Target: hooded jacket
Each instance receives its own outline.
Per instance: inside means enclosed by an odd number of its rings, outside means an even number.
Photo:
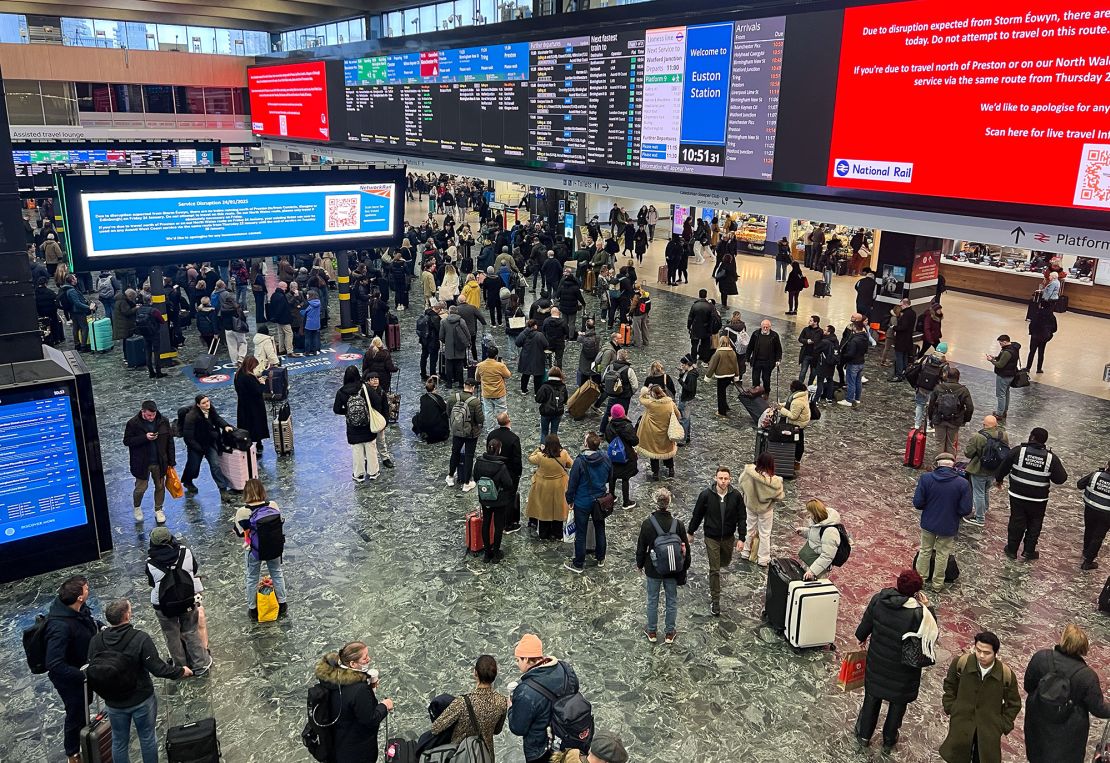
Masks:
[[[1025,690],[1030,699],[1026,707],[1024,729],[1027,758],[1031,763],[1083,763],[1086,759],[1086,751],[1090,725],[1090,715],[1100,718],[1110,718],[1110,705],[1105,701],[1098,674],[1086,664],[1082,657],[1066,655],[1058,646],[1051,649],[1039,650],[1031,659],[1023,676]],[[1045,716],[1039,703],[1032,701],[1041,679],[1051,670],[1070,678],[1070,697],[1075,707],[1063,722],[1058,722]]]
[[[744,498],[743,504],[755,514],[764,514],[772,510],[775,503],[784,499],[783,477],[777,475],[771,476],[764,475],[757,471],[754,464],[747,464],[740,477],[738,487]]]
[[[90,642],[97,632],[98,626],[87,603],[83,605],[78,613],[56,597],[48,610],[45,637],[46,648],[45,663],[49,677],[55,685],[62,683],[82,685],[84,678],[80,668],[87,663]]]
[[[579,682],[573,668],[568,664],[548,657],[544,662],[526,671],[512,694],[512,700],[508,712],[509,729],[514,735],[523,737],[523,748],[525,760],[535,760],[541,758],[548,749],[548,729],[551,723],[552,703],[530,684],[535,681],[557,696],[576,693],[579,689]]]
[[[150,424],[153,429],[148,430],[147,423],[140,413],[131,418],[125,425],[123,444],[129,448],[129,464],[132,477],[146,480],[149,476],[149,466],[156,465],[164,477],[166,467],[176,465],[173,437],[169,422],[159,412]],[[145,437],[148,431],[157,432],[158,438],[152,442]]]
[[[329,720],[336,719],[332,728],[334,736],[334,752],[330,763],[364,763],[378,761],[378,734],[381,723],[389,715],[386,706],[378,701],[365,673],[340,666],[336,653],[329,653],[318,662],[315,669],[315,677],[329,689],[329,706],[326,716],[320,709],[321,715]]]
[[[557,417],[564,415],[566,403],[568,399],[567,389],[565,383],[557,377],[552,377],[542,384],[535,394],[535,400],[539,405],[540,416]]]
[[[441,320],[439,328],[439,337],[444,355],[446,360],[465,360],[470,347],[472,334],[466,324],[458,313],[450,313]]]
[[[838,549],[841,540],[840,533],[836,531],[828,531],[829,528],[842,522],[839,514],[834,508],[827,508],[827,517],[824,521],[810,525],[803,534],[812,553],[816,553],[817,557],[807,570],[817,577],[822,576],[830,567]]]
[[[259,363],[255,370],[255,374],[261,377],[269,367],[280,365],[280,361],[277,354],[273,337],[267,334],[256,333],[253,339],[254,347],[254,357],[258,359]]]
[[[99,633],[90,641],[88,649],[88,659],[104,651],[113,651],[120,652],[132,659],[136,668],[136,690],[122,700],[104,700],[106,706],[119,709],[132,707],[145,701],[154,695],[154,687],[150,675],[177,680],[184,676],[184,667],[169,664],[162,660],[149,634],[136,628],[130,622],[107,628]]]
[[[974,411],[974,406],[970,392],[966,386],[958,382],[943,381],[937,384],[929,396],[926,412],[929,419],[934,425],[939,424],[958,427],[966,424],[971,421]],[[939,420],[938,401],[940,396],[948,393],[956,395],[960,408],[956,421],[943,421]]]
[[[954,537],[957,533],[961,517],[969,516],[972,510],[972,500],[970,483],[956,472],[954,468],[941,466],[931,472],[922,474],[918,481],[913,500],[914,507],[922,512],[921,521],[922,529],[943,537]]]
[[[304,316],[304,329],[309,331],[314,330],[319,330],[321,325],[321,301],[318,299],[309,299],[306,306],[300,311],[302,316]]]
[[[910,597],[902,595],[894,587],[881,590],[872,597],[855,632],[855,638],[861,643],[869,639],[865,679],[865,687],[867,694],[892,703],[906,704],[917,700],[921,676],[921,668],[908,666],[902,663],[903,634],[917,631],[921,621],[920,606],[908,609],[904,606]]]
[[[640,442],[634,426],[627,417],[611,417],[604,434],[606,440],[611,443],[615,439],[619,437],[623,442],[627,458],[624,463],[611,462],[614,479],[629,479],[638,473],[638,455],[635,448]]]
[[[601,451],[585,450],[575,459],[571,469],[566,494],[566,501],[577,509],[591,508],[595,500],[606,492],[612,470],[612,466],[606,454]]]

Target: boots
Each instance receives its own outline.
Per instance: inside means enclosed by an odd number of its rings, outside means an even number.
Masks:
[[[795,475],[799,474],[800,472],[801,466],[801,462],[799,461],[795,461],[794,464],[794,471]]]
[[[287,615],[287,602],[279,602],[278,619],[284,619]]]

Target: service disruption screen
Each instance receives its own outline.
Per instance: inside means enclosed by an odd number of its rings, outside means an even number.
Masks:
[[[345,60],[344,75],[348,140],[351,144],[475,160],[489,159],[553,167],[570,165],[763,179],[772,178],[786,18],[770,18],[599,34]]]
[[[68,389],[51,387],[0,393],[0,544],[16,541],[86,524],[87,518],[72,403]]]

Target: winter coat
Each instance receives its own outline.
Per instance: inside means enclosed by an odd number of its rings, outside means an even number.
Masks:
[[[980,763],[1001,763],[1001,737],[1013,731],[1015,719],[1022,707],[1016,675],[997,658],[985,679],[981,678],[979,666],[974,653],[964,655],[962,670],[960,666],[961,656],[954,657],[944,680],[943,710],[949,717],[949,731],[939,751],[942,758],[949,763],[965,763],[971,759],[972,740],[976,735]]]
[[[465,360],[470,348],[472,334],[459,314],[449,314],[440,321],[439,336],[445,360]]]
[[[1080,657],[1066,655],[1057,647],[1041,650],[1032,657],[1023,678],[1027,701],[1024,723],[1026,754],[1029,763],[1081,763],[1085,762],[1091,715],[1100,718],[1110,718],[1110,706],[1105,701],[1097,673]],[[1070,696],[1074,707],[1064,722],[1057,722],[1045,716],[1034,696],[1040,681],[1051,670],[1070,678]]]
[[[773,509],[775,503],[784,499],[783,477],[777,475],[767,476],[758,472],[753,464],[747,464],[740,476],[738,488],[743,495],[745,506],[755,514],[765,514]]]
[[[497,440],[502,443],[501,454],[506,460],[506,464],[515,484],[519,484],[523,469],[520,438],[508,427],[498,426],[487,434],[486,442]]]
[[[914,348],[914,333],[916,329],[917,316],[912,307],[905,307],[899,316],[894,327],[894,348],[896,352],[907,353],[912,352]]]
[[[450,437],[447,404],[438,393],[425,392],[420,398],[418,412],[412,417],[412,430],[416,435],[424,434],[424,442],[433,443],[446,441]]]
[[[811,416],[809,404],[809,397],[806,391],[792,392],[790,397],[780,410],[780,413],[793,425],[803,429],[811,422]]]
[[[712,326],[717,317],[715,307],[705,299],[699,299],[692,304],[688,315],[687,326],[691,337],[697,339],[708,339],[713,332]]]
[[[969,439],[965,447],[964,455],[970,459],[965,470],[967,474],[993,476],[995,472],[986,470],[981,464],[981,456],[986,445],[986,434],[996,439],[1001,439],[1004,444],[1009,444],[1005,428],[1000,425],[993,428],[980,430]]]
[[[123,444],[130,449],[129,458],[130,471],[133,477],[144,480],[149,478],[149,466],[157,465],[163,477],[167,467],[176,465],[173,436],[169,422],[159,412],[150,424],[158,435],[157,439],[152,443],[145,437],[149,427],[140,413],[128,420],[124,428]]]
[[[334,740],[333,755],[328,763],[372,763],[378,760],[378,736],[380,725],[388,715],[388,708],[377,700],[374,690],[368,682],[368,676],[360,671],[331,665],[326,656],[318,662],[315,669],[315,677],[329,689],[329,706],[326,711],[321,709],[320,716],[329,720],[337,719],[331,728]]]
[[[482,454],[475,459],[472,478],[476,483],[479,479],[487,477],[492,479],[498,490],[498,500],[483,504],[483,508],[507,508],[515,503],[515,484],[508,470],[505,457],[497,455]]]
[[[119,652],[131,658],[132,664],[142,666],[135,669],[136,687],[128,696],[118,700],[104,700],[105,705],[111,708],[121,709],[135,706],[154,696],[154,687],[150,675],[177,680],[184,676],[184,667],[171,664],[162,660],[150,635],[143,631],[137,629],[130,623],[106,628],[90,640],[87,657],[90,662],[96,654],[108,651]]]
[[[566,320],[562,317],[556,317],[552,316],[544,320],[541,327],[542,332],[546,338],[548,343],[548,347],[554,350],[563,350],[571,333],[571,329]]]
[[[706,378],[723,378],[734,379],[740,376],[738,358],[732,347],[719,347],[710,358],[706,372]]]
[[[515,344],[520,350],[518,361],[518,373],[543,377],[546,372],[544,352],[548,347],[548,341],[542,332],[531,328],[526,328],[515,340]]]
[[[644,390],[640,395],[639,402],[645,408],[637,432],[639,443],[636,448],[640,455],[650,459],[672,459],[677,451],[677,444],[669,439],[668,428],[672,413],[677,416],[677,406],[668,396],[658,399],[653,398]]]
[[[507,394],[505,381],[511,377],[511,373],[505,364],[500,359],[487,358],[476,365],[475,376],[481,387],[481,391],[483,399],[497,399],[504,398]]]
[[[585,450],[573,462],[566,490],[567,503],[576,508],[590,508],[598,498],[605,494],[612,471],[612,466],[605,452]]]
[[[45,633],[45,663],[50,680],[56,685],[67,685],[79,688],[83,685],[84,678],[80,668],[87,664],[90,641],[98,631],[98,625],[87,603],[83,604],[78,613],[55,597],[49,609]]]
[[[273,323],[280,325],[289,325],[292,323],[290,313],[290,306],[287,294],[284,289],[275,289],[269,298],[266,311],[268,320]]]
[[[536,760],[543,757],[549,746],[548,729],[551,723],[552,703],[530,684],[534,680],[556,696],[576,693],[579,689],[579,680],[570,665],[549,657],[542,663],[526,671],[513,691],[508,713],[509,728],[512,734],[523,737],[523,752],[526,760]]]
[[[1051,340],[1058,328],[1057,320],[1053,310],[1044,308],[1033,310],[1029,325],[1029,333],[1031,342],[1044,341],[1046,342]]]
[[[971,484],[951,467],[939,467],[932,472],[925,473],[920,476],[913,499],[914,508],[922,512],[921,523],[922,529],[943,537],[954,537],[958,531],[960,518],[969,516],[972,510]]]
[[[551,458],[538,449],[528,456],[529,463],[537,467],[533,475],[526,506],[526,516],[542,521],[565,521],[570,510],[565,496],[569,477],[568,471],[574,463],[565,449],[561,451],[558,459]]]
[[[578,365],[577,371],[585,377],[593,374],[593,365],[600,349],[600,341],[593,329],[588,331],[579,333],[577,340],[580,346]]]
[[[237,427],[250,433],[251,442],[258,442],[269,438],[268,420],[263,393],[266,389],[266,384],[253,374],[239,371],[234,374],[234,387],[237,394]]]
[[[786,279],[784,291],[788,293],[799,293],[805,288],[804,281],[805,277],[802,272],[798,269],[791,268]]]
[[[217,412],[214,405],[210,406],[207,418],[195,404],[186,415],[183,424],[183,438],[188,449],[202,454],[206,452],[209,447],[218,447],[222,438],[222,433],[229,425]]]
[[[551,378],[540,386],[535,395],[535,400],[539,407],[540,416],[562,416],[565,412],[565,406],[569,396],[564,382],[556,378]]]
[[[930,305],[925,311],[923,323],[923,331],[924,341],[934,345],[940,341],[942,336],[941,323],[942,325],[942,316],[939,310],[939,306]]]
[[[605,433],[605,439],[610,443],[619,436],[624,445],[627,459],[624,463],[611,462],[613,479],[630,479],[638,473],[638,455],[636,450],[639,440],[632,422],[626,417],[614,418],[609,420]]]
[[[309,331],[314,330],[319,330],[321,325],[321,301],[318,299],[309,299],[306,306],[300,312],[304,319],[304,329]]]
[[[897,704],[907,704],[916,700],[918,696],[922,669],[902,664],[903,634],[918,631],[923,616],[920,604],[911,610],[903,605],[911,598],[903,595],[893,588],[886,588],[876,593],[871,599],[855,632],[855,638],[861,643],[870,639],[868,646],[865,679],[865,690],[868,695]]]
[[[353,395],[361,394],[365,386],[362,381],[358,380],[344,385],[337,391],[333,404],[333,413],[337,415],[343,415],[346,421],[347,402]],[[346,422],[346,432],[347,442],[352,445],[373,441],[377,435],[372,431],[368,423],[364,426],[352,426],[350,422]]]
[[[129,300],[126,296],[122,296],[114,303],[112,320],[113,330],[113,340],[120,341],[124,340],[133,334],[135,329],[135,318],[139,305]]]
[[[816,577],[820,577],[828,572],[839,546],[841,538],[838,531],[828,531],[828,528],[841,522],[840,515],[835,509],[827,508],[828,517],[820,523],[812,524],[803,532],[811,556],[816,555],[815,559],[808,567],[808,571],[812,572]]]
[[[580,306],[585,307],[585,301],[581,292],[581,286],[577,279],[573,275],[565,276],[559,284],[557,292],[557,304],[562,314],[572,315],[576,313]]]
[[[929,421],[935,425],[942,424],[959,427],[970,422],[974,412],[974,406],[970,392],[966,386],[957,382],[939,382],[929,396],[926,411]],[[940,396],[949,393],[955,394],[960,404],[960,418],[954,422],[944,422],[939,419],[938,400]]]
[[[198,306],[196,316],[196,324],[198,332],[202,337],[213,337],[220,333],[219,323],[217,311],[210,307]],[[134,321],[132,318],[130,331],[134,331]],[[116,302],[116,309],[119,309],[120,301]],[[138,308],[134,308],[136,312]]]
[[[262,376],[269,367],[280,365],[280,361],[276,351],[275,343],[273,337],[267,334],[256,334],[253,339],[254,349],[254,357],[258,359],[259,363],[255,371],[255,375]]]
[[[676,533],[682,541],[683,555],[682,568],[673,574],[660,574],[650,556],[650,552],[660,534],[653,525],[650,517],[642,522],[637,541],[636,560],[637,568],[643,571],[647,577],[654,579],[674,578],[678,585],[685,585],[692,555],[686,530],[681,520],[677,520]],[[666,534],[677,519],[670,511],[656,510],[651,515]]]
[[[363,357],[362,367],[364,378],[367,373],[372,372],[379,374],[380,388],[384,390],[390,390],[392,375],[399,371],[393,360],[390,351],[384,347],[376,351],[372,349],[366,352]]]
[[[476,280],[466,282],[461,291],[460,301],[465,302],[477,308],[481,308],[481,289]]]
[[[751,363],[771,364],[781,362],[783,355],[781,340],[777,332],[772,330],[765,334],[760,329],[750,336],[748,347],[746,354],[746,360]]]
[[[714,279],[722,296],[729,296],[738,294],[737,283],[737,272],[735,262],[732,255],[723,256],[714,271]]]

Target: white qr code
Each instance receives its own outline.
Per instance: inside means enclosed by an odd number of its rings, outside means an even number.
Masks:
[[[360,229],[360,199],[358,194],[352,195],[337,195],[325,197],[326,209],[325,231],[329,232],[344,231],[354,231]]]
[[[1080,161],[1074,200],[1075,205],[1110,209],[1110,145],[1085,144]]]

